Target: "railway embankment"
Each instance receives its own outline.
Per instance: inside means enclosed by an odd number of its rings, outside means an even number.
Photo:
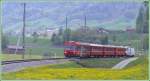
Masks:
[[[86,80],[92,79],[97,80],[101,79],[104,80],[114,80],[118,79],[135,80],[139,80],[148,79],[148,58],[144,57],[139,57],[137,60],[133,61],[126,66],[125,68],[121,69],[117,70],[119,69],[102,68],[86,68],[81,66],[77,64],[73,61],[71,61],[61,64],[56,64],[43,66],[37,67],[27,68],[23,70],[15,72],[3,73],[2,76],[3,79],[8,79],[6,80],[13,79],[30,79],[35,80],[44,79],[48,80],[61,79],[67,79]]]

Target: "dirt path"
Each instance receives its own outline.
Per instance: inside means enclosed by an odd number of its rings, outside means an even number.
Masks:
[[[124,68],[127,64],[139,58],[137,57],[132,57],[134,58],[129,58],[124,60],[120,62],[111,68],[114,69],[120,69]]]
[[[10,64],[2,65],[2,72],[12,72],[19,71],[28,67],[35,67],[44,65],[53,64],[60,64],[70,61],[67,59],[62,59],[60,60],[50,60],[36,61],[28,62],[16,63]]]

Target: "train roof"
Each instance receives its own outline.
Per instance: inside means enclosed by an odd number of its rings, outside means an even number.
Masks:
[[[78,42],[74,42],[72,41],[67,43],[72,43],[78,46],[80,45],[83,46],[89,46],[102,47],[108,47],[121,48],[128,48],[128,46],[121,46],[109,45],[104,45],[98,44],[88,43]]]
[[[104,45],[98,44],[86,43],[81,43],[79,44],[85,46],[89,46],[102,47],[108,47],[121,48],[128,48],[128,46],[121,46],[109,45]]]

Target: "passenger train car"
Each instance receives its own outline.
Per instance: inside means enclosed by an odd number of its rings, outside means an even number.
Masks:
[[[63,44],[65,45],[64,55],[67,57],[131,57],[135,55],[135,53],[134,48],[132,48],[128,46],[122,46],[106,45],[94,44],[90,43],[86,43],[71,41],[67,41]]]

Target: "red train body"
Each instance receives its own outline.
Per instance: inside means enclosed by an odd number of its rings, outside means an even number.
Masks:
[[[70,41],[68,41],[64,43],[65,47],[66,47],[64,51],[64,55],[67,57],[118,57],[129,56],[133,56],[135,55],[134,48],[132,48],[125,46],[119,46],[107,45],[93,44],[89,43],[85,43]]]

